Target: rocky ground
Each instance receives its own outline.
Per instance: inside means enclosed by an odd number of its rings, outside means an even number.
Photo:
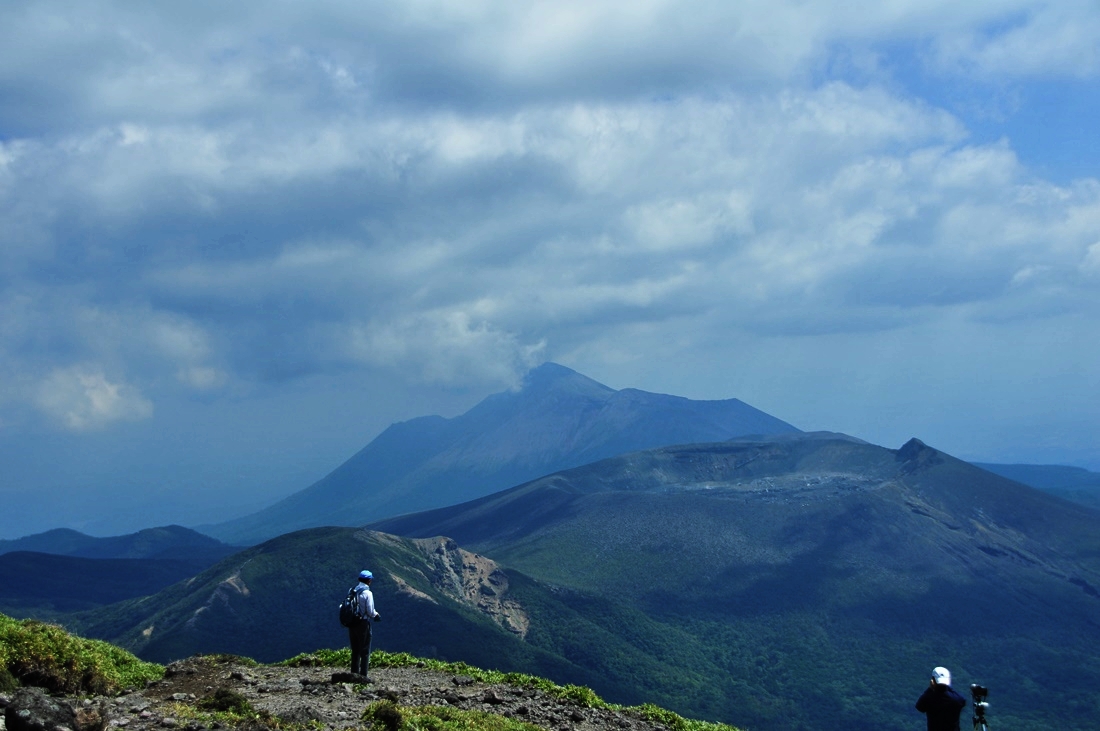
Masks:
[[[199,657],[169,665],[164,679],[143,689],[113,698],[33,698],[25,689],[0,699],[6,709],[7,731],[142,731],[173,729],[192,731],[220,727],[196,705],[220,690],[241,693],[255,709],[294,723],[319,723],[332,731],[361,726],[360,716],[367,704],[388,698],[403,706],[437,705],[484,711],[511,717],[551,731],[669,731],[666,726],[646,720],[639,712],[587,708],[534,689],[481,683],[469,677],[423,668],[380,668],[371,670],[371,685],[342,682],[344,674],[330,668],[253,666]],[[46,706],[57,707],[52,717]]]

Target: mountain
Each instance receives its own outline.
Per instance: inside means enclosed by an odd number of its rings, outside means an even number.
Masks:
[[[798,434],[669,447],[629,453],[549,475],[460,505],[378,521],[368,529],[324,528],[291,533],[234,555],[206,572],[148,598],[120,603],[72,619],[86,634],[114,641],[149,659],[165,660],[198,652],[234,652],[269,659],[347,642],[335,619],[336,605],[362,566],[374,570],[381,623],[377,628],[377,646],[590,685],[611,701],[629,703],[643,697],[690,717],[730,722],[760,731],[900,728],[924,722],[911,707],[934,665],[951,667],[961,688],[974,681],[988,686],[997,724],[1009,729],[1041,729],[1079,724],[1100,706],[1100,514],[975,467],[914,440],[894,451],[839,434]]]
[[[177,524],[161,527],[145,529],[132,534],[102,538],[89,536],[71,529],[57,529],[12,540],[0,540],[0,555],[15,552],[33,552],[75,557],[109,559],[182,559],[190,561],[205,561],[207,566],[239,549]]]
[[[630,389],[614,390],[562,366],[548,362],[529,372],[520,390],[492,395],[463,415],[450,419],[432,415],[392,425],[354,456],[313,485],[253,515],[203,529],[226,542],[245,545],[303,528],[323,526],[355,526],[390,516],[455,504],[498,491],[540,476],[625,452],[681,443],[718,441],[741,435],[794,433],[799,430],[738,400],[700,401]]]
[[[916,723],[911,706],[933,665],[948,665],[961,683],[979,682],[991,688],[999,723],[1010,728],[1048,728],[1073,722],[1074,707],[1100,708],[1100,514],[984,471],[914,440],[894,451],[833,434],[804,434],[785,438],[670,447],[625,455],[548,476],[466,504],[380,521],[370,527],[408,536],[443,534],[528,576],[637,608],[664,627],[689,633],[708,660],[720,668],[713,681],[731,700],[718,720],[734,720],[750,728],[882,728]]]
[[[0,541],[0,610],[15,616],[51,617],[57,614],[85,610],[135,597],[149,595],[200,572],[238,549],[184,527],[171,525],[120,536],[97,538],[70,529],[58,529],[13,540]]]
[[[1083,468],[1057,465],[1001,464],[975,463],[978,467],[1002,476],[1061,497],[1100,510],[1100,474]]]

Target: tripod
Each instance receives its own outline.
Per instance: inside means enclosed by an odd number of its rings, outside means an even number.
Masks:
[[[974,709],[973,724],[974,731],[988,731],[988,727],[985,713],[989,706],[988,702],[985,700],[988,695],[988,689],[982,686],[975,684],[971,684],[971,691]]]

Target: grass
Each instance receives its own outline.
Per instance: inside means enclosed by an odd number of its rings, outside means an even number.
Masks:
[[[365,709],[361,719],[369,731],[544,731],[540,727],[503,716],[480,711],[461,710],[449,707],[431,706],[403,707],[389,701],[380,701],[371,704]]]
[[[16,620],[0,613],[0,686],[18,684],[39,686],[54,692],[70,694],[86,693],[108,695],[116,694],[128,688],[143,687],[147,681],[161,678],[164,674],[164,666],[142,661],[130,653],[106,642],[81,638],[69,633],[61,627],[34,620]]]
[[[206,728],[255,729],[261,728],[276,731],[323,731],[325,725],[317,721],[312,721],[305,723],[290,722],[268,712],[254,709],[242,696],[238,702],[230,702],[228,707],[221,710],[226,700],[224,697],[206,705],[200,703],[194,706],[183,703],[175,703],[170,706],[170,715],[178,721],[187,721]]]

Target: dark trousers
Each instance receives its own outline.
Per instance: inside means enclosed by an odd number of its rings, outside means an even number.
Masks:
[[[371,622],[366,619],[356,620],[348,629],[351,649],[351,672],[367,676],[369,668],[369,659],[371,648]]]

